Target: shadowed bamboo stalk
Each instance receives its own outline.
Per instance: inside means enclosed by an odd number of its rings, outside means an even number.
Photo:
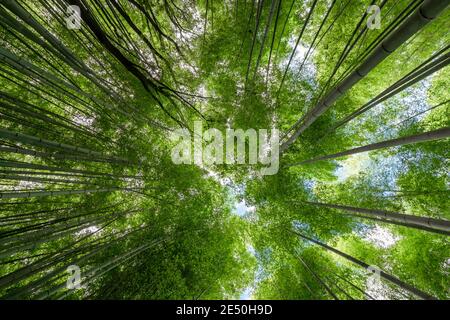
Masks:
[[[95,189],[73,190],[66,190],[44,191],[34,191],[12,192],[0,192],[0,199],[28,198],[34,197],[55,196],[65,195],[78,194],[96,193],[101,192],[124,191],[134,191],[140,188],[122,188],[116,187],[114,188],[103,188]]]
[[[432,296],[413,286],[406,283],[392,275],[389,274],[379,269],[380,277],[387,280],[405,290],[425,300],[436,300],[436,298]],[[298,236],[304,239],[314,243],[342,257],[366,269],[369,269],[370,265],[356,258],[338,250],[325,244],[321,242],[306,236],[300,233],[295,231],[289,230],[289,231]]]
[[[364,146],[351,149],[333,154],[329,155],[321,156],[307,160],[302,161],[292,164],[287,164],[286,167],[289,167],[313,163],[324,160],[332,159],[364,152],[404,145],[413,144],[423,142],[436,140],[443,139],[450,137],[450,127],[447,127],[436,130],[414,135],[384,141]]]
[[[384,219],[390,222],[390,220],[406,224],[413,227],[416,226],[422,227],[426,227],[430,231],[435,230],[440,231],[444,231],[446,235],[450,235],[450,221],[428,217],[424,217],[404,214],[400,213],[383,210],[362,208],[342,205],[325,203],[313,202],[305,201],[305,203],[316,206],[326,207],[353,212],[371,215],[378,218]]]
[[[44,147],[61,149],[73,152],[78,153],[86,154],[92,156],[96,156],[102,158],[106,158],[102,153],[84,148],[70,145],[49,140],[40,138],[33,136],[1,128],[0,129],[0,137],[3,138],[9,139],[23,143],[27,143]],[[112,157],[112,159],[126,162],[130,162],[126,159],[116,157]]]
[[[333,292],[329,286],[312,270],[300,256],[298,256],[298,258],[303,265],[313,276],[322,287],[324,287],[328,294],[329,294],[336,300],[340,300]]]

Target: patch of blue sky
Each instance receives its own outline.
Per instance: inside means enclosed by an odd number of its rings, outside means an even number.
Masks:
[[[312,179],[303,179],[305,180],[301,180],[301,182],[306,190],[311,193],[313,190],[316,184],[316,181]]]
[[[353,129],[357,130],[365,125],[361,124],[374,119],[382,119],[384,113],[389,112],[394,115],[394,118],[389,117],[389,123],[378,128],[375,132],[367,131],[363,133],[369,144],[377,142],[383,139],[391,139],[397,137],[400,130],[414,123],[418,122],[428,114],[426,113],[419,114],[430,107],[427,101],[427,93],[431,84],[431,79],[426,79],[406,89],[385,101],[365,112],[359,117],[352,121]],[[410,118],[407,122],[402,122],[402,120]]]
[[[396,189],[397,184],[396,183],[398,176],[407,169],[407,164],[404,160],[404,155],[398,153],[389,155],[388,156],[370,157],[368,153],[362,153],[350,156],[343,160],[339,161],[334,173],[337,178],[336,183],[341,183],[348,179],[348,178],[356,176],[361,173],[368,175],[372,185],[377,186],[381,186],[385,189]],[[420,156],[419,153],[410,154],[409,159],[417,161]]]
[[[235,203],[233,213],[237,214],[239,216],[244,216],[247,214],[252,213],[254,212],[256,208],[253,206],[248,206],[244,199],[242,201]]]
[[[299,220],[294,220],[292,223],[294,229],[301,231],[309,231],[310,229],[310,228],[309,224],[303,222],[297,221]]]
[[[235,185],[233,184],[232,186],[228,186],[229,193],[232,203],[232,213],[233,213],[241,217],[243,217],[254,212],[255,212],[256,208],[255,207],[248,204],[247,203],[244,197],[245,193],[245,185],[238,185],[240,184]]]
[[[341,183],[350,177],[358,175],[362,171],[367,169],[370,165],[370,159],[367,153],[362,153],[360,154],[352,155],[343,160],[338,162],[338,165],[335,170],[334,174],[337,178],[337,183]]]
[[[309,47],[300,41],[292,58],[289,68],[288,72],[291,72],[297,76],[302,80],[306,81],[310,85],[314,88],[317,86],[316,81],[317,69],[312,59],[314,52],[309,52],[307,59],[305,60],[306,55]],[[293,50],[295,46],[297,39],[297,35],[289,37],[288,44],[291,50]],[[279,65],[282,70],[285,70],[289,61],[291,54],[285,58],[281,60]],[[311,89],[304,93],[311,94]]]
[[[252,296],[254,289],[252,286],[248,286],[250,287],[245,288],[243,292],[241,294],[239,298],[239,300],[252,300]]]
[[[265,250],[265,252],[260,253],[256,252],[256,251],[252,245],[247,245],[247,250],[253,255],[254,255],[257,261],[257,270],[254,278],[252,283],[241,292],[239,299],[242,300],[253,300],[253,295],[255,288],[257,288],[259,282],[263,280],[265,278],[263,266],[261,259],[268,255],[270,256],[270,248],[269,250]]]

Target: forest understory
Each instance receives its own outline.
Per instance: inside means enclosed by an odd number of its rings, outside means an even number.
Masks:
[[[450,299],[450,139],[450,0],[14,0],[0,0],[0,300],[19,299],[222,300],[239,299],[306,300],[385,300]],[[234,129],[248,134],[242,139],[220,140]],[[273,137],[269,148],[261,147],[262,131]],[[181,163],[174,160],[174,149],[188,157]],[[261,146],[252,154],[252,132]],[[218,161],[212,162],[205,158],[206,149]],[[275,172],[263,171],[271,164]],[[197,124],[204,128],[199,137]],[[261,161],[270,155],[271,163]]]

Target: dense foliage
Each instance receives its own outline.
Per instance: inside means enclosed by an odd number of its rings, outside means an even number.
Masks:
[[[450,299],[450,222],[449,178],[450,94],[449,8],[447,0],[224,0],[114,0],[1,0],[0,5],[0,294],[3,299],[292,299]],[[280,169],[276,175],[258,175],[260,165],[217,164],[213,165],[175,164],[170,155],[177,141],[174,131],[180,128],[194,131],[194,121],[202,121],[205,128],[216,128],[224,133],[230,128],[279,129],[281,142]],[[69,285],[73,265],[80,268],[81,287],[73,289]],[[372,4],[380,8],[380,28],[369,27],[373,12],[367,10]],[[431,15],[417,23],[412,19],[420,14]],[[407,37],[402,32],[404,25],[412,26]]]

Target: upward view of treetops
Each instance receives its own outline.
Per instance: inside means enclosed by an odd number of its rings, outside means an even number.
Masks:
[[[278,299],[313,300],[450,299],[450,174],[449,170],[450,130],[450,0],[0,0],[0,299]],[[261,129],[271,135],[280,134],[276,149],[277,172],[261,174],[267,163],[250,161],[250,133],[244,141],[245,161],[208,163],[201,160],[210,141],[200,134],[210,129],[224,138],[231,129],[255,132],[261,145]],[[177,133],[184,132],[188,137],[180,151],[198,161],[177,163],[173,153],[185,137]],[[232,146],[223,144],[223,153],[236,158],[241,140],[232,138]],[[276,152],[260,148],[258,156]]]

